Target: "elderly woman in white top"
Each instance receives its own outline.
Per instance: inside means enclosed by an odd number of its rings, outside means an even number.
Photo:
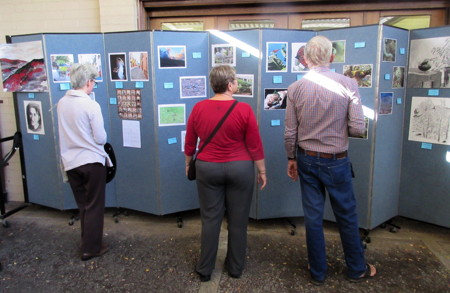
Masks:
[[[107,138],[100,106],[97,102],[91,99],[89,95],[93,90],[98,72],[93,65],[86,64],[74,64],[71,69],[70,76],[73,90],[68,90],[63,98],[57,104],[60,151],[63,165],[80,212],[81,232],[81,259],[85,261],[102,255],[108,251],[108,247],[102,243],[105,199],[106,173],[105,164],[112,164],[104,149]]]

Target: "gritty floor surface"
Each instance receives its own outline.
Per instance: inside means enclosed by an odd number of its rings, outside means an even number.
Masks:
[[[0,227],[0,259],[3,269],[0,273],[0,292],[215,292],[374,292],[384,293],[395,292],[450,292],[450,229],[399,217],[393,220],[400,228],[397,233],[390,233],[389,227],[372,229],[366,251],[367,261],[377,266],[378,272],[377,277],[357,284],[349,283],[345,278],[345,264],[335,223],[325,222],[329,271],[326,283],[319,287],[309,283],[306,249],[302,218],[292,219],[297,227],[294,234],[286,219],[250,220],[249,227],[246,267],[241,279],[231,279],[223,268],[227,239],[226,220],[223,224],[216,266],[211,282],[201,283],[193,270],[199,254],[200,222],[198,211],[189,211],[176,215],[156,216],[128,210],[118,218],[112,218],[116,211],[108,209],[105,215],[105,241],[112,248],[104,256],[83,262],[79,254],[80,236],[79,221],[69,225],[73,211],[60,211],[35,205],[31,206],[7,218],[8,228]],[[178,215],[183,220],[177,224]]]

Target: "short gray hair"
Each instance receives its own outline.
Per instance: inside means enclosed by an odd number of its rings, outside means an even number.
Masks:
[[[98,71],[95,66],[94,66],[90,64],[73,64],[70,69],[70,76],[71,84],[74,89],[79,89],[85,86],[89,80],[95,80],[95,79],[98,75]]]
[[[330,40],[324,36],[316,36],[309,40],[305,47],[305,56],[308,62],[315,66],[321,66],[325,65],[325,66],[329,65],[332,52],[332,44]]]
[[[228,82],[233,82],[236,78],[236,72],[234,68],[228,65],[221,65],[213,67],[209,74],[210,84],[215,94],[216,93],[222,93],[226,91],[228,86]]]

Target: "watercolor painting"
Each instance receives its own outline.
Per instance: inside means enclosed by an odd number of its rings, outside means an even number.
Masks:
[[[90,64],[96,67],[98,71],[98,76],[96,79],[97,82],[102,82],[103,80],[102,64],[101,59],[101,55],[99,54],[78,54],[78,63],[83,64]]]
[[[159,69],[178,68],[187,68],[186,61],[186,46],[158,46],[157,49],[158,51]]]
[[[450,145],[449,134],[450,136],[450,98],[448,97],[439,98],[435,97],[421,97],[413,96],[411,105],[410,124],[408,140],[437,144]]]
[[[12,44],[0,44],[0,65],[2,73],[3,89],[6,92],[48,92],[48,83],[46,70],[44,60],[43,50],[41,41],[35,41]]]
[[[267,52],[266,53],[266,72],[287,72],[288,56],[288,42],[267,42],[266,45]]]

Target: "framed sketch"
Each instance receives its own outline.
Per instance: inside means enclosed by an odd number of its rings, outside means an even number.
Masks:
[[[206,97],[206,76],[181,76],[179,77],[180,83],[180,97],[181,99],[186,98],[199,98]]]
[[[148,52],[129,52],[130,74],[130,80],[133,81],[148,81],[149,79],[149,69]]]
[[[74,58],[73,54],[65,54],[53,55],[54,54],[50,55],[52,68],[52,78],[53,82],[57,83],[70,82],[70,68],[74,63]]]
[[[252,74],[236,74],[236,76],[238,83],[238,91],[232,96],[239,97],[244,97],[251,98],[253,97],[254,81],[254,75]]]
[[[101,55],[99,54],[78,54],[78,63],[83,64],[90,64],[96,67],[98,72],[98,76],[96,79],[97,82],[102,82],[103,80],[102,64],[101,59]]]
[[[185,125],[186,123],[185,104],[162,104],[158,105],[158,116],[159,126],[168,126]]]
[[[126,81],[128,80],[127,76],[126,59],[126,54],[124,53],[109,53],[110,71],[110,75],[111,81]]]
[[[299,72],[308,70],[308,66],[304,58],[304,51],[306,44],[307,43],[292,43],[291,46],[291,61],[291,72]]]
[[[225,65],[236,66],[236,47],[232,45],[228,44],[215,44],[217,45],[212,45],[212,65],[213,67],[219,65]]]
[[[186,46],[178,45],[176,46],[157,46],[158,53],[159,69],[181,68],[187,68],[186,59]]]
[[[288,49],[287,42],[266,42],[266,72],[287,72],[288,56]]]
[[[35,101],[25,100],[24,103],[25,114],[27,125],[27,133],[44,135],[45,133],[43,114],[41,102],[39,101]]]

